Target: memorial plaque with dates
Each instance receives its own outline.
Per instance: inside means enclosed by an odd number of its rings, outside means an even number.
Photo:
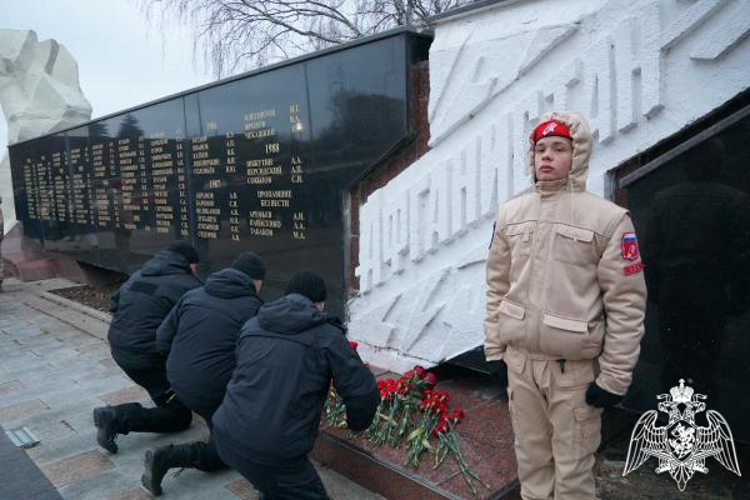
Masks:
[[[405,30],[388,35],[320,53],[217,83],[84,124],[78,127],[10,146],[10,152],[17,214],[27,237],[39,240],[47,251],[60,252],[92,265],[130,273],[176,238],[190,240],[201,253],[202,275],[226,267],[241,251],[252,250],[261,255],[269,269],[263,295],[271,299],[281,294],[289,276],[298,269],[311,269],[323,274],[329,287],[328,309],[342,315],[344,306],[344,232],[342,194],[349,185],[409,134],[409,66],[426,58],[430,39]]]

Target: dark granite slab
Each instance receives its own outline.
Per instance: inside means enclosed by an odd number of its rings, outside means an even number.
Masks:
[[[4,429],[0,426],[0,468],[0,498],[4,499],[47,500],[62,500],[61,496],[50,482],[24,451],[16,447],[7,436]]]

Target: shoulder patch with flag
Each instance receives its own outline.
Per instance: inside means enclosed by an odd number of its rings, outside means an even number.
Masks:
[[[636,260],[640,257],[640,253],[638,244],[636,236],[634,232],[627,232],[623,234],[621,242],[622,258],[630,261]]]

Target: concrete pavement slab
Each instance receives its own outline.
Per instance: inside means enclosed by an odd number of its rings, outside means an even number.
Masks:
[[[106,470],[114,468],[114,465],[101,453],[97,450],[93,450],[81,454],[65,458],[45,465],[41,469],[47,478],[57,487],[65,486],[82,479],[90,477]]]
[[[15,450],[26,459],[32,459],[39,477],[50,487],[46,490],[36,483],[20,496],[19,490],[2,490],[8,475],[14,471],[10,466],[0,468],[0,499],[45,499],[45,492],[60,493],[64,499],[89,500],[141,500],[152,497],[139,487],[145,451],[160,446],[207,439],[208,430],[204,422],[197,417],[188,431],[172,434],[133,433],[118,437],[119,453],[112,455],[98,447],[91,411],[97,406],[135,401],[152,407],[147,393],[130,381],[111,358],[105,338],[109,320],[96,311],[81,312],[81,307],[70,307],[63,301],[46,299],[42,291],[73,286],[68,280],[53,280],[28,284],[6,279],[0,298],[0,425],[29,427],[41,440],[40,444],[26,451]],[[176,478],[169,473],[163,483],[167,498],[194,499],[257,499],[257,492],[235,470],[209,474],[194,470],[187,470]],[[320,475],[334,500],[373,500],[383,499],[325,467],[319,467]],[[58,486],[56,491],[41,472],[45,473]]]

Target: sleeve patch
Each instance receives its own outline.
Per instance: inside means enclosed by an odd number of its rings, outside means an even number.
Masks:
[[[629,276],[640,272],[644,270],[644,266],[643,262],[638,262],[638,263],[630,265],[624,267],[624,274],[625,276]]]
[[[640,256],[640,252],[636,236],[634,232],[626,232],[622,235],[621,244],[622,258],[626,260],[630,260],[632,261],[637,260]]]

